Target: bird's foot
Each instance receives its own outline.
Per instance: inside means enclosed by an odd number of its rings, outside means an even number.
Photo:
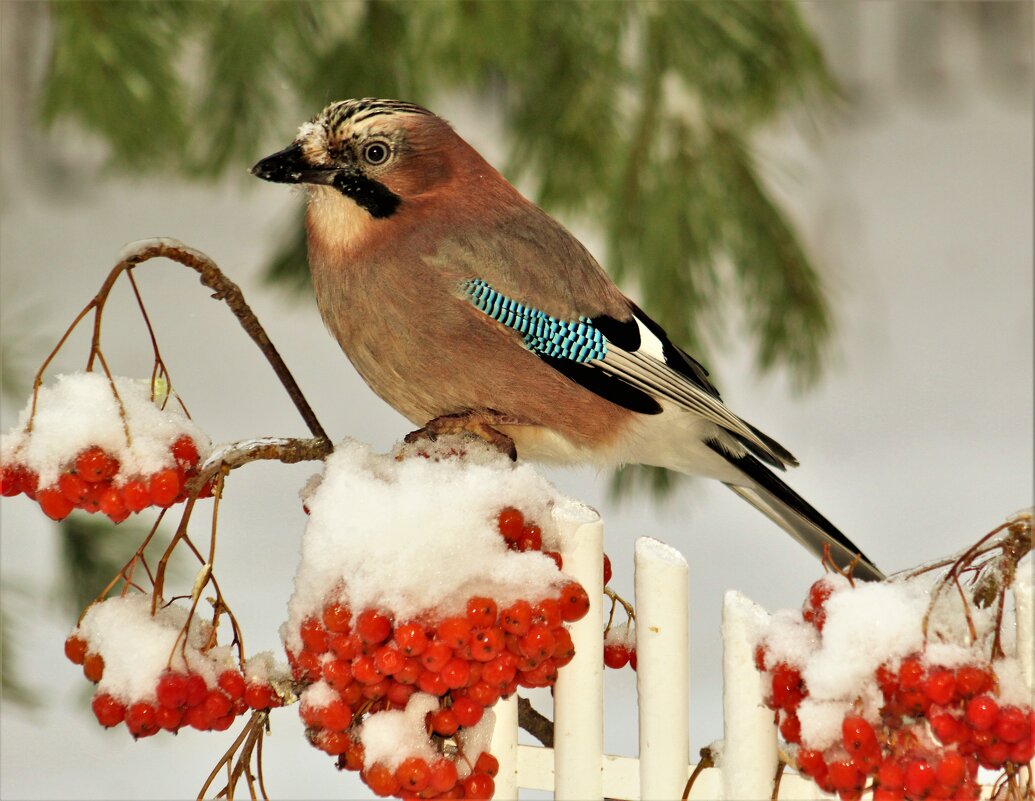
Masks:
[[[440,435],[467,433],[472,434],[490,444],[514,462],[517,458],[517,451],[513,439],[492,426],[503,424],[518,424],[518,419],[493,412],[464,412],[440,416],[430,421],[423,427],[406,435],[404,442],[410,444],[423,440],[435,441]]]

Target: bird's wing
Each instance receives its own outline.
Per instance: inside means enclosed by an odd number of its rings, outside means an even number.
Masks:
[[[525,346],[553,367],[588,389],[624,407],[640,413],[655,414],[662,410],[659,400],[665,400],[719,426],[733,436],[758,457],[777,467],[797,464],[793,456],[777,443],[731,412],[722,402],[716,390],[707,380],[707,371],[697,362],[672,344],[662,329],[633,304],[628,302],[629,317],[624,320],[608,315],[562,319],[521,300],[505,295],[481,278],[462,280],[460,288],[466,299],[485,315],[519,334]]]

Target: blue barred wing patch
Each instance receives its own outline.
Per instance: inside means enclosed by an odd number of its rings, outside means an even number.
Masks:
[[[462,283],[461,287],[470,302],[489,317],[522,334],[526,347],[542,356],[572,360],[579,363],[603,359],[607,352],[607,339],[588,317],[581,316],[575,321],[559,320],[539,310],[502,295],[481,279],[468,279]]]

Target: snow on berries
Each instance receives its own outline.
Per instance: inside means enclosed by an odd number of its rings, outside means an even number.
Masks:
[[[196,474],[199,464],[211,449],[209,438],[166,397],[164,407],[153,399],[151,381],[115,377],[116,397],[106,375],[85,372],[58,376],[53,386],[40,387],[34,415],[31,401],[21,413],[18,425],[0,439],[0,492],[5,496],[24,494],[37,502],[48,517],[59,521],[78,508],[92,513],[101,512],[117,523],[150,506],[167,507],[184,499],[186,482]]]
[[[990,657],[992,640],[997,630],[1007,638],[1014,632],[1000,629],[993,610],[963,606],[958,594],[936,592],[930,574],[921,574],[905,580],[854,585],[842,575],[831,575],[814,583],[800,611],[780,611],[770,617],[755,650],[755,667],[764,674],[768,706],[774,710],[782,739],[794,747],[798,771],[814,780],[822,790],[853,800],[872,787],[874,801],[895,801],[934,798],[979,798],[978,768],[1016,770],[1034,757],[1035,714],[1032,710],[1032,690],[1024,681],[1017,656]]]
[[[310,512],[283,637],[295,680],[302,685],[300,712],[312,745],[338,758],[339,767],[357,770],[376,794],[432,798],[461,791],[468,798],[490,798],[495,761],[486,751],[493,718],[490,707],[520,687],[549,687],[575,654],[565,623],[583,618],[590,606],[586,590],[560,573],[562,545],[551,513],[561,498],[537,473],[473,444],[462,456],[446,449],[399,461],[356,443],[344,443],[328,458],[321,482],[311,484],[304,500]]]
[[[150,596],[139,594],[110,598],[91,606],[65,642],[65,657],[81,667],[86,678],[97,685],[91,706],[100,725],[109,728],[123,723],[135,738],[152,736],[162,729],[175,732],[186,725],[201,730],[226,730],[236,717],[250,710],[262,710],[282,705],[279,688],[289,681],[286,667],[274,664],[271,653],[260,654],[247,661],[243,673],[228,647],[213,646],[211,626],[195,617],[189,619],[188,610],[178,605],[160,606],[152,616]]]
[[[614,669],[620,669],[630,664],[635,668],[636,645],[634,625],[630,619],[625,625],[611,627],[605,633],[604,637],[603,660],[606,667]]]

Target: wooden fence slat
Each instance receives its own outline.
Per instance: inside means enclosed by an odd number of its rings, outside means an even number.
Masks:
[[[590,610],[582,619],[569,625],[576,656],[559,674],[555,687],[554,699],[555,799],[559,801],[590,801],[603,798],[603,775],[601,770],[603,751],[603,595],[603,524],[596,512],[580,504],[573,503],[555,508],[554,517],[561,528],[566,544],[561,551],[564,571],[582,584],[590,599]]]
[[[777,734],[772,711],[765,707],[763,681],[754,664],[754,649],[760,632],[769,617],[765,611],[739,592],[730,591],[725,594],[722,614],[724,743],[721,762],[725,798],[746,801],[768,801],[771,797],[775,771],[778,763]]]
[[[685,785],[689,760],[688,566],[684,557],[676,550],[652,538],[640,537],[635,544],[637,686],[639,711],[640,798],[646,801],[669,801],[680,798]]]

